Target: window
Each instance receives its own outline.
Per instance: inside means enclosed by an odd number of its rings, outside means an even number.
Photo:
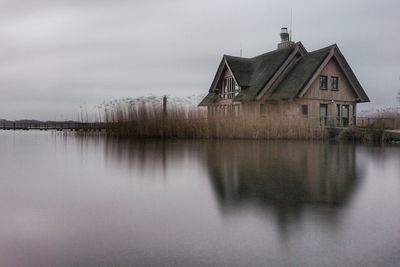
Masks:
[[[323,117],[327,117],[328,105],[326,104],[320,104],[320,116]]]
[[[232,99],[236,95],[239,88],[236,83],[233,77],[228,77],[223,80],[222,89],[222,93],[221,97],[224,99]]]
[[[349,105],[342,105],[343,112],[342,110],[343,117],[348,118],[349,116]]]
[[[332,90],[337,90],[335,91],[339,90],[339,77],[333,76],[331,78],[331,86]]]
[[[264,104],[260,104],[260,116],[263,116],[263,118],[266,114],[266,108]]]
[[[302,105],[301,108],[301,113],[306,116],[308,116],[308,105]]]
[[[320,104],[320,121],[321,125],[325,125],[327,124],[328,110],[328,105],[326,104]]]
[[[336,104],[336,109],[337,113],[336,116],[337,126],[340,126],[341,120],[341,106],[340,104]]]
[[[325,90],[327,90],[328,86],[328,77],[324,75],[321,75],[320,78],[319,83],[320,81],[320,89]]]
[[[343,126],[346,127],[349,125],[349,105],[342,105],[342,114]]]

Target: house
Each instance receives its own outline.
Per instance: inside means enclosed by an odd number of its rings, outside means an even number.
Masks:
[[[297,120],[301,119],[316,123],[320,125],[343,126],[355,125],[356,119],[357,103],[369,102],[370,100],[344,57],[336,44],[311,52],[307,51],[300,41],[295,43],[291,41],[287,28],[281,28],[281,42],[276,50],[251,58],[247,58],[224,55],[216,73],[208,93],[198,106],[208,107],[208,116],[237,116],[243,114],[250,114],[260,117],[268,117],[281,116]]]

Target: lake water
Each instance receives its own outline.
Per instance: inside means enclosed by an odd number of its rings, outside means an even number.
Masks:
[[[0,266],[253,266],[400,266],[400,146],[385,147],[314,142],[262,141],[229,141],[157,140],[121,141],[99,137],[82,137],[46,132],[4,132],[0,133]]]

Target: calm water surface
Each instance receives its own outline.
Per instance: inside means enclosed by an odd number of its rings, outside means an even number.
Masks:
[[[400,266],[400,146],[387,147],[334,144],[315,142],[218,141],[120,141],[103,138],[86,138],[39,132],[0,132],[0,266],[181,266]]]

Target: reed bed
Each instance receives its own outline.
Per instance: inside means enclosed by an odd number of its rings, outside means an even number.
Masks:
[[[358,118],[358,126],[376,129],[400,129],[400,108],[390,108],[386,109],[381,109],[364,114]]]
[[[366,112],[357,118],[357,127],[351,127],[344,130],[339,134],[339,139],[353,141],[359,141],[365,143],[384,143],[393,141],[391,136],[387,134],[387,130],[400,130],[400,108],[390,108],[386,109],[382,109],[374,111]]]
[[[317,127],[307,124],[307,122],[285,117],[263,118],[257,117],[251,114],[243,114],[239,116],[218,116],[207,119],[207,110],[203,108],[199,108],[192,104],[194,99],[168,99],[168,109],[163,109],[161,98],[153,97],[148,98],[126,99],[114,101],[103,105],[99,107],[100,111],[98,117],[108,125],[107,134],[119,137],[144,138],[192,138],[215,139],[221,138],[228,139],[286,139],[301,140],[322,139],[326,137],[326,133],[323,127]]]

